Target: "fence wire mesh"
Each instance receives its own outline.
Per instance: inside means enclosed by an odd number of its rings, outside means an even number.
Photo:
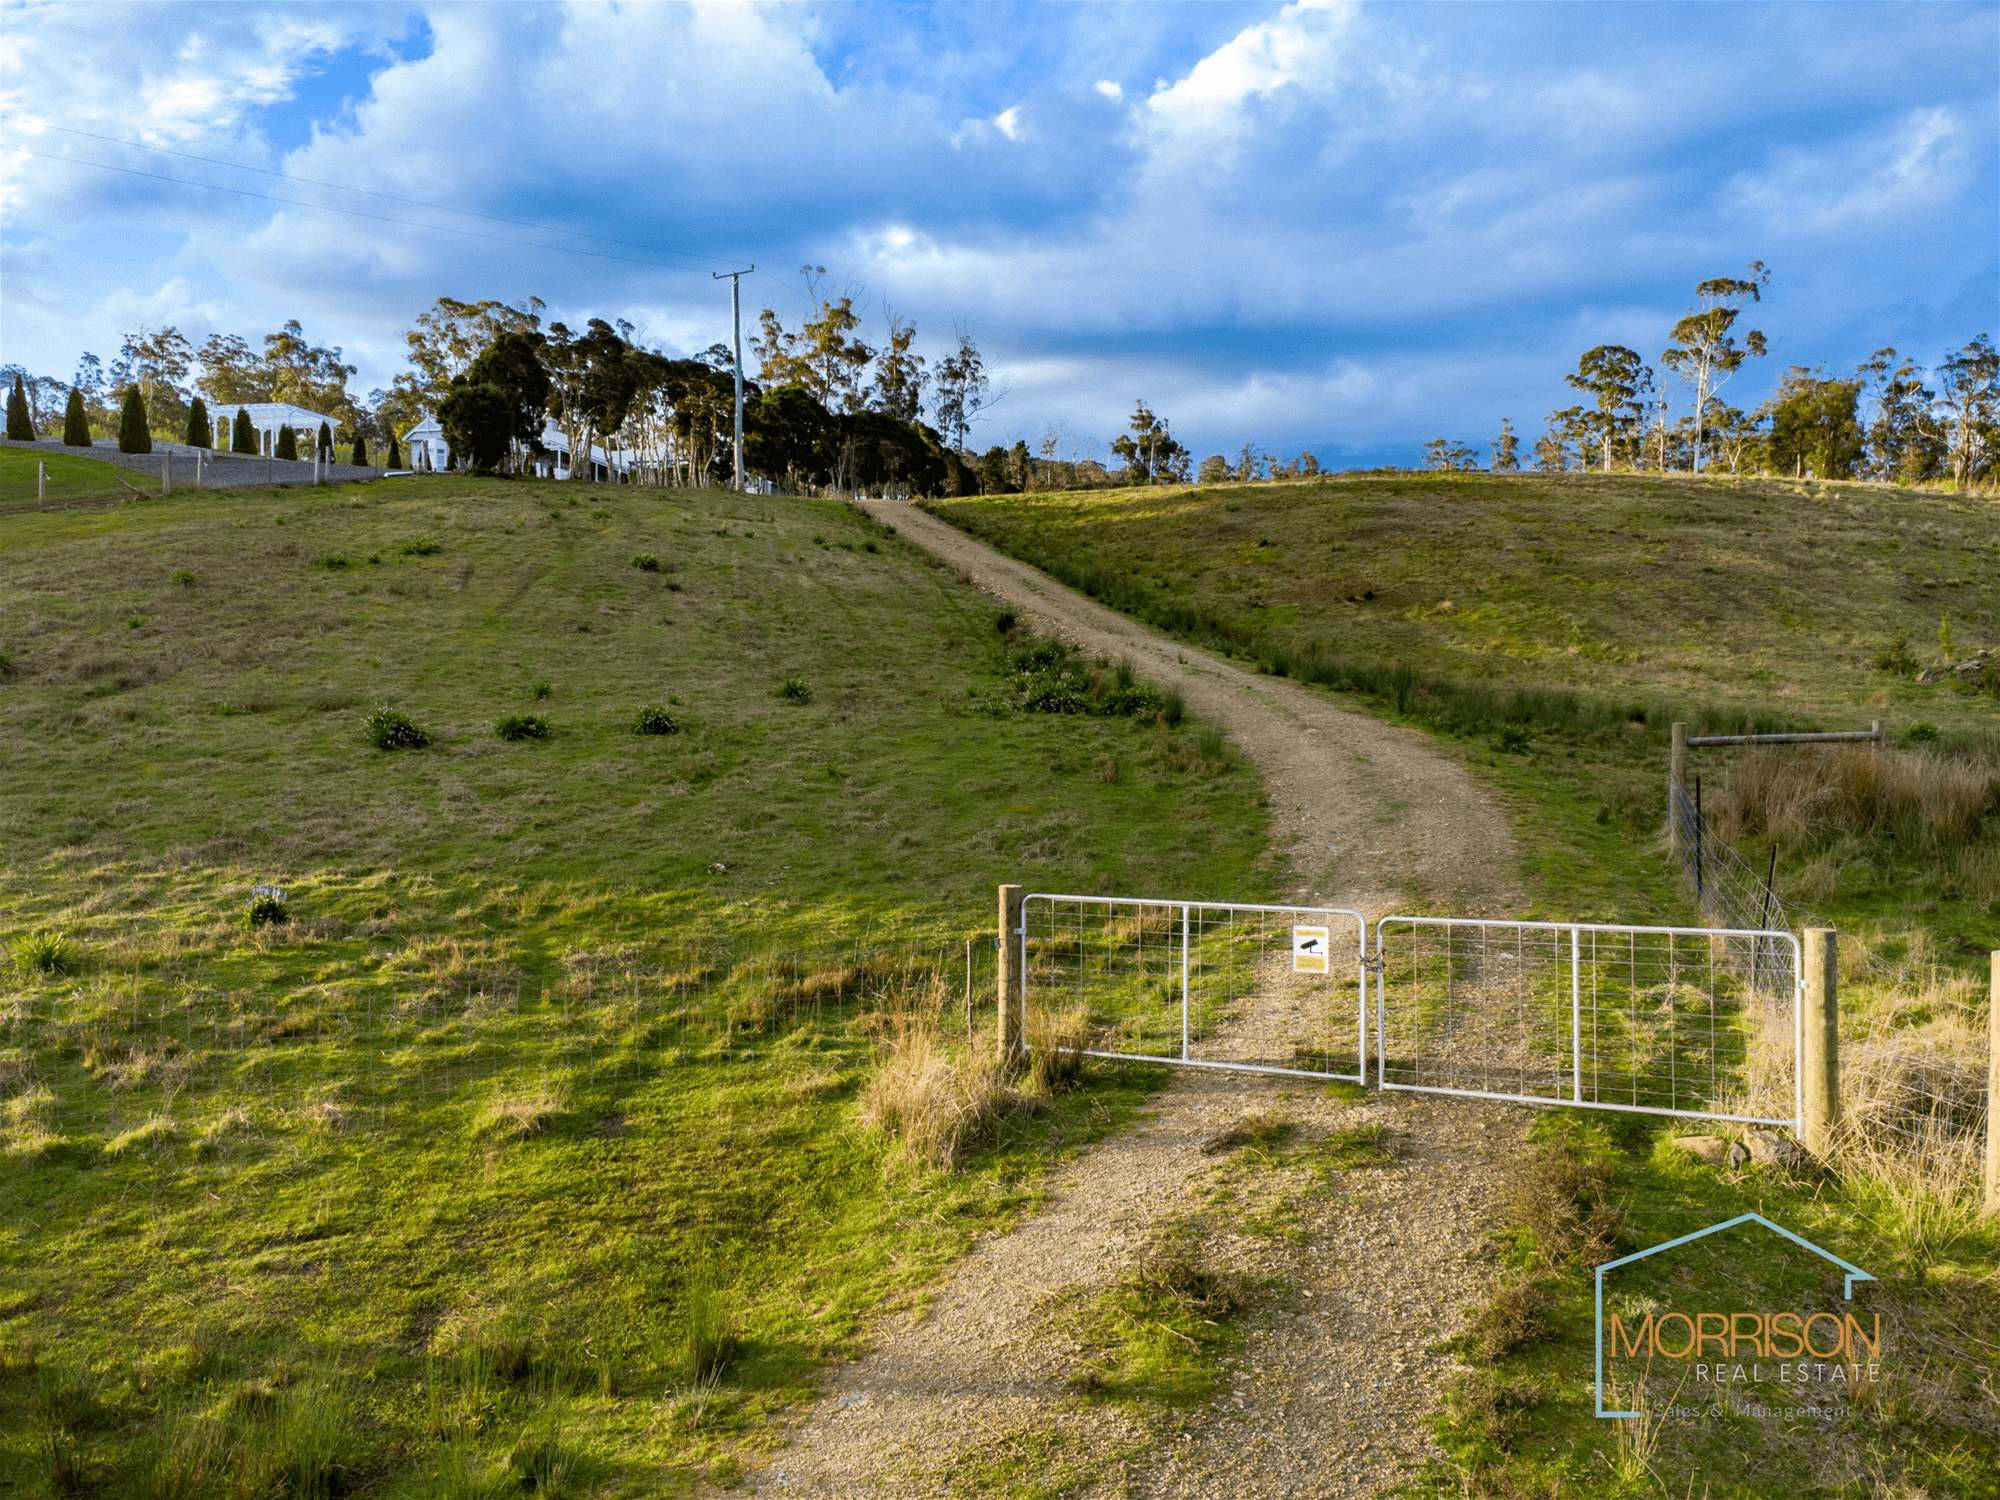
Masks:
[[[1024,899],[1022,913],[1024,996],[1031,1047],[1038,1033],[1083,1034],[1085,1051],[1102,1056],[1362,1080],[1365,1033],[1364,918],[1345,910],[1034,894]]]
[[[1788,934],[1736,930],[1674,929],[1390,916],[1377,923],[1376,1071],[1382,1087],[1782,1125],[1796,1123],[1798,949]],[[1783,1100],[1760,1114],[1750,1101]]]
[[[1877,1171],[1911,1173],[1945,1193],[1968,1191],[1977,1183],[1991,1103],[1988,1093],[1987,1039],[1966,996],[1945,993],[1956,986],[1921,980],[1909,987],[1878,981],[1864,962],[1844,979],[1841,1051],[1841,1151]],[[1697,788],[1671,783],[1668,803],[1683,871],[1705,916],[1721,926],[1787,928],[1810,919],[1790,914],[1775,890],[1776,858],[1759,870],[1716,830],[1715,820],[1705,814]],[[1751,1113],[1777,1113],[1793,1090],[1789,1078],[1755,1076],[1743,1101]],[[1928,1036],[1877,1016],[1913,1008],[1927,1013]],[[1860,934],[1843,934],[1843,952]]]
[[[992,1051],[995,939],[894,938],[805,956],[741,958],[704,943],[573,949],[533,976],[488,941],[425,937],[386,940],[370,953],[366,975],[279,986],[260,980],[259,955],[331,955],[348,939],[296,921],[258,932],[246,945],[229,933],[188,935],[189,947],[129,954],[107,943],[84,974],[0,983],[0,1149],[31,1154],[140,1150],[179,1140],[202,1150],[232,1133],[283,1124],[344,1136],[383,1132],[502,1139],[534,1133],[685,1067],[728,1063],[758,1052],[810,1079],[863,1061],[885,1016],[914,1019],[969,1056]]]
[[[1677,841],[1682,869],[1693,885],[1702,914],[1722,928],[1791,931],[1792,924],[1775,889],[1774,864],[1762,873],[1752,867],[1733,846],[1716,836],[1697,799],[1683,784],[1671,785],[1669,817],[1677,824]]]

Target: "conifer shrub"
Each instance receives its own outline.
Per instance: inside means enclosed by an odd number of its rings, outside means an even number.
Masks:
[[[381,705],[364,721],[368,740],[377,750],[392,751],[423,748],[431,744],[431,736],[416,724],[405,714],[386,705]]]
[[[364,441],[358,434],[353,442],[350,458],[350,464],[359,467],[365,467],[368,463],[367,453]]]
[[[7,401],[6,434],[8,439],[14,441],[32,441],[36,436],[25,393],[22,378],[18,373]]]
[[[196,394],[191,403],[183,441],[191,447],[206,449],[213,447],[212,425],[203,398]]]
[[[153,451],[147,414],[142,394],[137,386],[128,387],[122,404],[118,438],[119,451],[132,454],[144,454]]]
[[[65,414],[63,441],[67,446],[90,447],[92,442],[88,418],[81,391],[73,388],[70,392]]]
[[[392,432],[390,436],[387,456],[385,462],[385,467],[394,470],[400,470],[405,466],[397,437]]]
[[[296,461],[298,457],[297,435],[289,424],[280,426],[275,447],[275,458]]]
[[[246,409],[240,407],[233,421],[231,451],[238,454],[255,455],[259,450],[257,434]]]
[[[331,462],[334,449],[333,435],[328,424],[322,421],[319,428],[316,453],[327,462]]]

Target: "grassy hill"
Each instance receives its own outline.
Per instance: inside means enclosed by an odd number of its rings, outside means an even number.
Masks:
[[[1403,475],[1220,487],[995,497],[936,503],[937,513],[1119,609],[1435,731],[1509,800],[1536,867],[1545,912],[1631,919],[1690,915],[1657,855],[1669,723],[1684,718],[1700,733],[1783,728],[1863,728],[1879,717],[1899,739],[1916,723],[1938,726],[1938,745],[1991,763],[2000,739],[2000,685],[1918,684],[1916,669],[1942,662],[1941,628],[1958,656],[2000,643],[2000,508],[1992,498],[1851,484],[1624,475]],[[1940,850],[1917,831],[1847,830],[1830,822],[1781,843],[1778,890],[1798,915],[1859,926],[1920,915],[1955,963],[1970,965],[2000,943],[2000,842]],[[1693,767],[1714,793],[1731,785],[1729,753],[1698,751]],[[1770,840],[1758,837],[1746,849],[1761,874]]]
[[[2000,1335],[2000,1230],[1977,1216],[1987,1039],[1986,954],[2000,946],[2000,701],[1991,684],[1919,685],[1915,669],[1941,661],[1944,616],[1960,657],[2000,638],[2000,507],[1991,499],[1853,485],[1590,476],[1392,475],[1211,488],[1012,496],[937,503],[940,515],[1132,615],[1334,692],[1348,705],[1422,728],[1500,796],[1527,851],[1537,916],[1699,923],[1691,892],[1668,868],[1661,848],[1668,725],[1681,718],[1704,730],[1890,727],[1895,749],[1694,751],[1715,820],[1764,875],[1771,853],[1793,925],[1829,921],[1841,931],[1842,1094],[1851,1132],[1832,1173],[1705,1167],[1671,1139],[1700,1125],[1549,1110],[1500,1205],[1493,1288],[1456,1346],[1469,1366],[1442,1391],[1433,1427],[1447,1456],[1410,1482],[1411,1495],[1993,1495],[2000,1435],[1991,1397],[1991,1351]],[[1687,1362],[1611,1361],[1609,1376],[1646,1417],[1611,1423],[1593,1414],[1594,1265],[1753,1210],[1856,1257],[1882,1277],[1858,1303],[1888,1330],[1880,1380],[1849,1391],[1832,1416],[1804,1412],[1767,1362],[1755,1387],[1676,1383]],[[1837,1303],[1840,1278],[1786,1264],[1764,1244],[1721,1241],[1614,1290],[1612,1310]]]
[[[1257,783],[1214,738],[1152,711],[1113,717],[1022,713],[991,602],[856,510],[821,501],[440,479],[328,491],[203,492],[112,511],[17,515],[0,532],[0,935],[11,948],[0,989],[0,1479],[115,1495],[658,1492],[729,1474],[769,1411],[799,1396],[868,1310],[910,1293],[974,1235],[1020,1211],[1049,1162],[1119,1122],[1154,1083],[1125,1073],[1078,1093],[1015,1095],[954,1175],[935,1174],[856,1121],[855,1099],[877,1048],[907,1024],[959,1026],[965,984],[990,997],[993,885],[1023,875],[1056,890],[1150,887],[1253,898],[1268,889]],[[430,736],[426,748],[373,749],[365,720],[387,705]],[[284,921],[249,923],[257,885],[282,886]],[[506,718],[540,720],[546,736],[500,737]],[[649,706],[676,732],[633,732]]]

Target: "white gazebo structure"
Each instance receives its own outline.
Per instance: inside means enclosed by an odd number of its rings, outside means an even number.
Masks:
[[[232,431],[236,412],[240,410],[248,414],[253,429],[258,433],[259,453],[267,457],[275,455],[280,430],[287,425],[293,429],[301,458],[309,463],[321,424],[336,434],[342,422],[338,416],[314,411],[286,402],[250,402],[230,404],[218,403],[212,408],[217,426],[217,447],[226,452],[232,447],[226,432]]]
[[[417,472],[444,472],[451,465],[451,449],[440,424],[434,415],[427,414],[420,422],[403,435],[404,459],[407,468]]]

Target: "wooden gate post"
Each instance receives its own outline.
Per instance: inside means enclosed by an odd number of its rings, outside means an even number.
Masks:
[[[1984,1168],[1984,1215],[2000,1214],[2000,950],[1992,951],[1989,1003],[1988,1121]]]
[[[1022,886],[1009,884],[998,887],[999,940],[997,974],[998,1025],[997,1036],[999,1055],[1003,1063],[1012,1063],[1023,1051],[1023,1016],[1024,976],[1021,971],[1020,933],[1022,906]]]
[[[1669,857],[1677,864],[1683,855],[1680,805],[1686,784],[1688,726],[1683,722],[1672,723],[1668,792],[1667,803]]]
[[[1838,1053],[1838,959],[1837,932],[1828,928],[1807,928],[1804,933],[1804,991],[1802,996],[1800,1075],[1802,1087],[1800,1134],[1802,1144],[1816,1157],[1825,1160],[1832,1152],[1840,1120]]]

